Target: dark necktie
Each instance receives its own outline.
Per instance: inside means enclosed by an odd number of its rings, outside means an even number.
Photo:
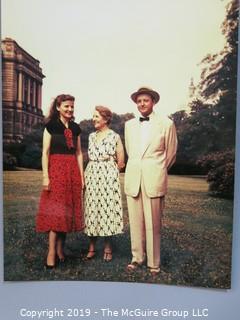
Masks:
[[[140,117],[139,120],[141,122],[145,121],[149,121],[149,117]]]

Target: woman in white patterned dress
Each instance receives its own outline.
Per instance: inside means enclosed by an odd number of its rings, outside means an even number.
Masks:
[[[86,256],[86,260],[94,258],[96,253],[95,248],[97,237],[104,237],[104,253],[103,257],[104,261],[108,262],[112,260],[112,253],[111,236],[122,233],[123,229],[122,204],[119,176],[119,170],[125,166],[124,161],[124,149],[119,135],[108,127],[112,117],[112,113],[108,108],[101,106],[96,106],[93,117],[93,123],[96,131],[89,135],[89,144],[88,151],[89,161],[85,171],[85,208],[84,212],[85,218],[85,233],[89,236],[90,242],[88,252]]]

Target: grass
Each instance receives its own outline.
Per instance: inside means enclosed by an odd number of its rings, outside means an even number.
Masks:
[[[87,249],[88,239],[83,233],[69,234],[67,238],[66,251],[70,258],[65,265],[52,271],[46,271],[43,267],[47,250],[47,234],[35,234],[35,219],[41,187],[41,171],[5,171],[4,177],[4,280],[9,281],[44,280],[67,280],[135,282],[172,284],[176,285],[209,287],[216,288],[229,288],[231,277],[231,254],[233,201],[210,197],[207,193],[208,185],[202,177],[170,176],[169,183],[169,192],[167,197],[163,223],[161,243],[161,273],[156,278],[152,278],[145,267],[132,274],[126,273],[126,266],[131,258],[129,231],[126,199],[123,193],[124,223],[124,234],[114,237],[114,257],[111,263],[105,264],[102,259],[103,240],[99,239],[97,246],[97,258],[87,262],[81,260],[81,252]],[[123,174],[121,180],[123,186]]]

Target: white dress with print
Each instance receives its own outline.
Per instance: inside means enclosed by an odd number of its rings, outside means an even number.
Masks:
[[[122,202],[119,177],[119,173],[116,162],[116,151],[118,138],[120,136],[113,131],[111,129],[105,138],[98,142],[96,138],[96,132],[89,134],[89,145],[88,150],[89,162],[85,171],[85,185],[86,187],[84,200],[85,232],[88,236],[112,236],[123,232]]]

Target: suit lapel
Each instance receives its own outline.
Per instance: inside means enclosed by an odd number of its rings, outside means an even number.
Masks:
[[[137,151],[138,149],[141,154],[141,137],[140,124],[138,120],[136,118],[135,120],[132,124],[132,126],[130,132],[129,132],[131,136],[129,138],[134,141],[134,145]]]

